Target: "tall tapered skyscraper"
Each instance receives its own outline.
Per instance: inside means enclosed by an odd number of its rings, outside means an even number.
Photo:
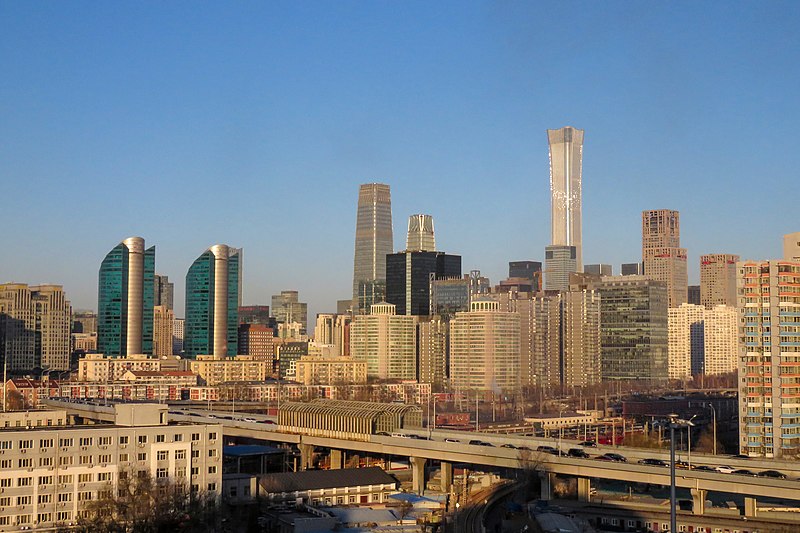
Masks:
[[[213,355],[216,359],[237,355],[238,341],[238,317],[240,256],[239,249],[231,248],[222,243],[211,247],[195,260],[186,275],[186,306],[184,340],[184,350],[187,357],[194,357],[198,355]]]
[[[131,237],[121,242],[108,253],[102,262],[99,273],[98,308],[97,326],[98,330],[98,351],[109,356],[126,356],[136,354],[152,354],[154,291],[155,246],[145,249],[145,240],[140,237]]]
[[[433,220],[431,215],[419,214],[409,216],[408,229],[406,251],[413,252],[432,252],[436,250]]]
[[[551,201],[551,246],[574,246],[576,250],[576,263],[578,271],[582,271],[582,219],[581,215],[582,195],[581,191],[582,175],[582,149],[584,137],[584,130],[568,127],[554,130],[547,130],[549,149]]]
[[[386,272],[386,256],[393,252],[393,240],[390,189],[389,185],[377,183],[361,184],[359,192],[357,216],[354,261],[353,296],[353,311],[358,314],[368,313],[372,304],[382,301],[385,294]]]

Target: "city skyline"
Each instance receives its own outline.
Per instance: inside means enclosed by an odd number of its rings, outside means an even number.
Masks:
[[[541,260],[550,235],[547,130],[571,124],[588,132],[583,155],[583,263],[621,264],[640,260],[640,211],[666,208],[681,211],[682,247],[688,249],[689,283],[699,283],[699,255],[726,252],[746,259],[781,258],[781,238],[797,229],[782,213],[794,210],[794,196],[784,193],[800,163],[790,144],[799,109],[790,91],[797,79],[796,9],[774,6],[738,6],[723,13],[692,5],[678,13],[661,6],[587,8],[577,21],[565,6],[541,15],[534,6],[448,8],[409,4],[401,15],[378,6],[317,6],[257,7],[249,14],[192,13],[171,5],[157,21],[131,6],[113,10],[10,4],[5,11],[17,22],[5,32],[7,73],[16,83],[0,86],[0,94],[9,105],[0,133],[11,141],[0,148],[0,181],[13,201],[0,212],[0,224],[11,229],[3,244],[25,253],[7,254],[0,266],[0,282],[61,285],[75,309],[97,309],[96,268],[112,244],[129,235],[140,235],[159,247],[155,271],[175,281],[176,315],[184,310],[182,280],[193,259],[213,242],[235,242],[248,250],[243,304],[268,304],[270,295],[291,287],[306,295],[310,314],[335,310],[335,301],[349,296],[352,271],[354,207],[357,185],[375,180],[390,184],[395,221],[416,213],[429,213],[437,220],[439,248],[463,256],[463,270],[479,269],[496,283],[505,277],[508,260]],[[553,42],[559,20],[570,19],[593,46],[572,48],[559,65],[540,44]],[[336,28],[308,15],[318,9],[348,20],[357,14],[375,24]],[[744,184],[757,177],[769,204],[741,193]],[[110,197],[144,198],[148,201],[118,202],[111,216],[102,208]],[[168,30],[178,21],[191,27],[199,38]],[[403,227],[395,225],[394,252],[403,250]],[[215,210],[199,217],[194,207],[214,202]],[[510,201],[490,200],[508,190],[519,191]],[[226,201],[218,198],[220,180],[225,183]],[[136,36],[143,32],[154,37],[144,45]],[[323,256],[326,269],[313,268]]]

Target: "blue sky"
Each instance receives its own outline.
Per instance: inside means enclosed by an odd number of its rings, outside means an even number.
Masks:
[[[61,283],[77,308],[96,308],[97,270],[105,253],[126,236],[139,235],[157,246],[157,271],[176,281],[177,315],[183,316],[183,280],[188,266],[206,247],[219,242],[245,248],[245,303],[265,303],[281,289],[298,289],[313,313],[334,310],[337,299],[350,297],[356,198],[359,183],[378,181],[392,185],[395,247],[403,248],[407,216],[420,212],[434,215],[439,249],[463,255],[463,270],[479,269],[496,281],[506,276],[508,260],[541,259],[549,237],[549,192],[546,129],[570,125],[585,129],[583,219],[585,261],[617,264],[640,259],[640,214],[643,209],[670,208],[681,211],[682,244],[689,249],[690,281],[697,282],[699,254],[725,251],[753,258],[778,257],[783,233],[800,230],[797,128],[800,117],[800,5],[794,2],[113,2],[4,2],[0,2],[0,250],[0,282]]]

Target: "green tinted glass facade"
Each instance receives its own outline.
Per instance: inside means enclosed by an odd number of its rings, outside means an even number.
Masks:
[[[215,257],[210,249],[201,255],[191,266],[186,277],[184,352],[186,357],[194,358],[198,355],[213,355],[215,272]],[[237,253],[228,258],[227,331],[228,356],[236,355],[238,350],[238,306],[240,257]]]

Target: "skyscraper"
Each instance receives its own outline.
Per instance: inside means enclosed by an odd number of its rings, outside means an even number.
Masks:
[[[350,329],[350,354],[355,360],[367,362],[367,376],[383,379],[399,379],[412,380],[417,378],[417,358],[416,335],[417,316],[404,316],[396,314],[394,305],[382,302],[371,305],[370,315],[354,316]]]
[[[621,266],[621,275],[625,276],[628,275],[643,275],[643,269],[641,263],[622,263]]]
[[[551,246],[575,246],[577,271],[582,271],[582,220],[581,216],[582,202],[582,149],[585,131],[568,126],[557,130],[547,130],[549,148],[551,203]]]
[[[461,256],[432,251],[406,251],[388,255],[386,259],[386,301],[395,305],[397,314],[402,315],[428,315],[430,311],[430,292],[431,280],[457,277],[461,277]]]
[[[28,372],[37,367],[47,370],[69,370],[71,313],[71,306],[60,285],[51,285],[31,286],[13,283],[0,285],[0,355],[6,358],[9,370],[13,372]]]
[[[544,284],[545,290],[551,290],[566,291],[569,286],[569,274],[578,271],[577,249],[573,246],[552,245],[545,248],[545,277]]]
[[[644,266],[644,275],[649,279],[666,282],[668,290],[668,299],[669,307],[677,307],[687,302],[688,294],[687,256],[686,249],[680,247],[680,234],[679,211],[661,209],[642,211],[642,254]]]
[[[357,214],[354,260],[353,296],[353,312],[358,315],[369,312],[371,305],[383,300],[385,295],[386,255],[393,253],[393,241],[390,186],[385,184],[372,183],[360,185]]]
[[[239,278],[240,258],[238,250],[219,243],[211,247],[198,257],[191,266],[186,276],[186,309],[184,343],[184,350],[187,357],[193,358],[199,355],[212,355],[217,359],[237,355],[238,327]]]
[[[173,354],[174,318],[174,312],[165,305],[158,305],[154,307],[154,328],[153,355],[159,357],[167,357]]]
[[[164,276],[156,274],[154,277],[154,306],[165,306],[170,310],[174,310],[174,283],[170,282],[168,276]]]
[[[408,229],[406,251],[436,251],[433,220],[431,215],[419,214],[409,216]]]
[[[710,309],[717,305],[723,305],[735,307],[737,303],[736,284],[736,264],[739,260],[739,256],[731,254],[709,254],[700,256],[700,304]]]
[[[705,344],[704,337],[705,328],[704,323],[705,318],[704,309],[701,305],[696,305],[686,303],[668,310],[668,357],[669,379],[685,380],[692,376],[704,373],[704,348]]]
[[[286,325],[295,322],[301,324],[300,329],[300,334],[304,336],[307,332],[307,303],[299,302],[299,295],[298,291],[291,290],[283,291],[278,295],[273,295],[271,300],[272,304],[272,311],[278,323]]]
[[[99,271],[98,310],[98,351],[108,356],[124,356],[138,354],[152,354],[154,291],[155,246],[145,249],[145,240],[140,237],[130,237],[117,245],[105,256]]]
[[[537,275],[541,276],[542,267],[542,263],[537,261],[511,261],[509,264],[509,271],[508,278],[524,278],[534,281],[537,277]]]
[[[613,275],[612,265],[608,264],[590,264],[584,266],[583,273],[590,274],[598,276],[609,276]]]

